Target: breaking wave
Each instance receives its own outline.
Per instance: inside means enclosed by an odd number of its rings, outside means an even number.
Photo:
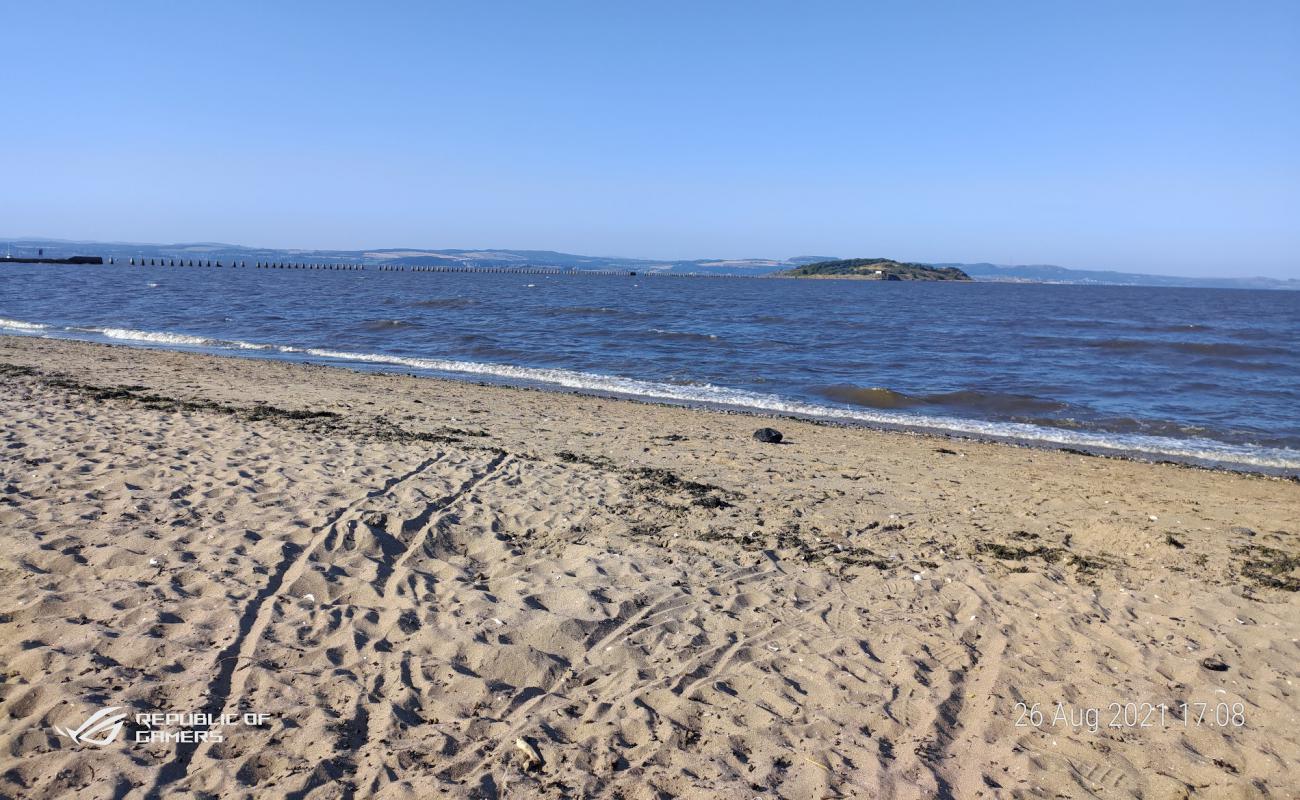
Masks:
[[[346,364],[365,364],[452,376],[469,375],[512,383],[539,384],[580,391],[849,422],[901,427],[1067,447],[1271,469],[1300,469],[1300,450],[1227,443],[1203,437],[1180,438],[1142,433],[1112,433],[1023,422],[982,420],[956,416],[911,413],[901,410],[918,405],[992,407],[1007,411],[1054,411],[1059,404],[1051,400],[965,391],[915,397],[885,389],[844,386],[823,387],[823,397],[850,405],[831,406],[705,383],[673,383],[570,370],[439,358],[428,358],[218,339],[188,334],[116,328],[56,328],[39,323],[0,318],[0,327],[23,334],[75,338],[100,338],[148,345],[216,350],[253,350],[277,357],[326,359]]]
[[[43,324],[26,322],[24,321],[0,318],[0,328],[19,331],[34,331],[47,329],[49,326]]]
[[[73,327],[62,329],[69,332],[91,334],[114,340],[176,346],[219,349],[268,350],[278,349],[273,345],[261,344],[237,340],[228,340],[169,332],[144,331],[132,329],[112,328]]]
[[[1065,430],[1030,424],[828,407],[780,397],[708,384],[684,385],[552,368],[537,368],[493,363],[411,357],[310,348],[304,351],[307,355],[339,361],[386,365],[444,374],[465,374],[556,386],[575,390],[610,393],[639,398],[728,407],[843,421],[876,424],[1118,452],[1283,469],[1300,468],[1300,450],[1235,445],[1202,438],[1184,439],[1145,435],[1118,435],[1079,430]]]

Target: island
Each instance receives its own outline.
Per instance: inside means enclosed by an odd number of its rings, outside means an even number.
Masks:
[[[814,262],[776,273],[777,277],[808,278],[828,278],[897,281],[972,281],[971,277],[961,269],[953,267],[934,267],[918,263],[900,262],[883,258],[856,258]]]

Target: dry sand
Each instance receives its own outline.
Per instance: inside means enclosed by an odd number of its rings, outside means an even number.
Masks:
[[[756,443],[754,417],[302,365],[7,337],[0,338],[0,662],[0,795],[12,797],[789,797],[1289,798],[1299,796],[1300,484],[1287,480],[783,420],[786,445]],[[226,726],[222,742],[134,742],[145,728],[132,719],[111,745],[76,744],[57,733],[107,705],[127,710],[270,714],[263,726]],[[1058,704],[1072,717],[1099,708],[1096,732],[1053,717]],[[530,769],[520,738],[545,761]],[[1032,726],[1019,701],[1045,715]],[[1164,720],[1137,704],[1165,704]],[[1118,722],[1112,704],[1136,704]]]

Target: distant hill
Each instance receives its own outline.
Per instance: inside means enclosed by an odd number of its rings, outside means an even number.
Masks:
[[[847,278],[871,280],[928,281],[971,281],[971,277],[961,269],[950,267],[936,267],[923,264],[902,262],[881,258],[858,258],[815,262],[778,272],[777,276],[800,278]]]
[[[201,259],[217,261],[276,262],[341,264],[445,266],[485,268],[518,267],[542,267],[585,270],[618,270],[715,275],[766,275],[790,266],[792,262],[764,258],[726,259],[665,260],[603,256],[589,256],[542,250],[389,248],[358,250],[327,250],[260,248],[212,242],[163,244],[79,241],[38,238],[0,240],[0,257],[10,250],[15,257],[34,256],[43,249],[46,256],[97,255],[123,262],[133,258]]]
[[[786,259],[786,263],[794,265],[801,265],[821,262],[841,260],[833,256],[797,256]]]
[[[1042,283],[1097,285],[1117,285],[1247,289],[1281,289],[1300,290],[1300,281],[1293,279],[1280,279],[1261,277],[1223,278],[1201,278],[1144,274],[1102,270],[1081,270],[1052,265],[997,265],[989,263],[947,263],[935,265],[962,269],[978,281],[989,282]]]

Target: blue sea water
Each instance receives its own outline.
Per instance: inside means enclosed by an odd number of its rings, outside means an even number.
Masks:
[[[1147,287],[777,280],[645,276],[484,274],[457,273],[0,264],[0,333],[69,338],[335,364],[818,417],[848,422],[942,430],[960,434],[1285,472],[1300,469],[1300,293]]]

